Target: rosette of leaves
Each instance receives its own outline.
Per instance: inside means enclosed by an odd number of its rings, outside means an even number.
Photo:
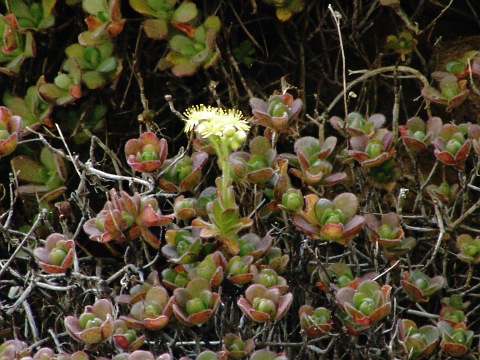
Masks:
[[[200,236],[203,238],[209,238],[214,237],[221,242],[224,249],[229,253],[233,255],[239,254],[240,246],[238,242],[238,233],[242,230],[250,227],[253,223],[252,219],[240,217],[238,205],[234,204],[231,207],[225,208],[221,198],[216,198],[215,200],[207,204],[206,211],[210,222],[197,218],[192,221],[192,225],[201,228]],[[233,187],[229,187],[227,191],[230,192],[229,198],[234,199]],[[220,177],[216,179],[218,189],[222,180]]]
[[[468,329],[466,325],[462,323],[460,323],[454,326],[445,321],[439,321],[437,325],[442,337],[442,342],[441,340],[440,346],[447,356],[457,357],[461,357],[466,355],[472,343],[473,339],[474,332]]]
[[[445,106],[448,113],[455,107],[460,106],[470,93],[467,87],[467,80],[464,79],[460,80],[454,75],[443,75],[436,79],[438,82],[438,89],[432,86],[427,86],[422,89],[421,93],[423,97],[435,103]]]
[[[0,72],[4,73],[9,76],[13,76],[18,74],[25,59],[35,56],[35,46],[33,36],[30,31],[20,32],[16,16],[12,13],[5,16],[0,13]]]
[[[284,254],[279,247],[272,247],[268,252],[263,258],[260,268],[268,267],[275,271],[278,274],[282,274],[285,270],[289,262],[290,258],[288,254]]]
[[[253,279],[253,283],[262,285],[266,287],[267,289],[276,288],[283,294],[288,290],[288,285],[286,279],[278,275],[273,269],[268,268],[264,268],[259,271],[255,269],[255,274]]]
[[[454,166],[458,170],[462,170],[471,148],[471,140],[464,137],[467,130],[464,126],[458,126],[451,123],[443,125],[437,137],[433,140],[434,152],[437,159],[446,165]]]
[[[3,102],[12,112],[12,113],[21,117],[23,121],[23,126],[27,126],[34,129],[38,127],[42,123],[49,123],[50,121],[49,117],[52,111],[52,105],[41,97],[38,91],[38,86],[34,85],[28,88],[24,98],[18,96],[14,96],[10,91],[6,91],[3,96]]]
[[[404,236],[404,232],[401,227],[401,218],[395,213],[388,213],[382,215],[379,221],[376,216],[372,214],[365,214],[364,217],[366,226],[369,231],[369,240],[374,243],[377,242],[382,246],[387,247],[397,246],[401,243]]]
[[[351,193],[343,193],[336,196],[333,201],[325,198],[320,198],[315,194],[309,194],[305,196],[305,209],[301,212],[292,215],[291,220],[294,225],[313,239],[321,239],[336,242],[342,245],[348,244],[359,232],[364,223],[364,217],[356,215],[359,205],[357,197]]]
[[[183,195],[179,195],[175,200],[173,206],[174,213],[176,219],[183,220],[189,220],[196,216],[197,212],[197,198],[187,198]]]
[[[132,196],[123,191],[119,195],[114,188],[110,192],[110,199],[105,204],[103,208],[97,216],[84,223],[83,228],[91,240],[98,241],[103,243],[115,240],[121,242],[134,239],[140,236],[146,242],[156,249],[160,247],[160,241],[149,229],[149,227],[156,226],[163,226],[173,221],[173,214],[167,215],[162,215],[157,202],[155,198],[137,193]]]
[[[400,134],[405,145],[409,150],[416,154],[424,152],[431,143],[432,140],[438,136],[442,126],[442,120],[438,117],[432,117],[425,123],[420,117],[413,117],[408,119],[406,125],[400,125],[399,128]]]
[[[241,257],[237,255],[230,258],[226,268],[227,280],[237,285],[244,285],[251,282],[255,276],[255,272],[256,268],[253,264],[253,260],[254,260],[252,256],[246,255]]]
[[[358,285],[356,289],[346,286],[339,289],[336,294],[336,300],[340,307],[344,310],[354,323],[360,326],[370,326],[378,322],[389,314],[391,307],[391,301],[390,296],[391,290],[391,286],[387,285],[380,286],[376,281],[370,280],[365,280]]]
[[[388,259],[397,259],[402,256],[410,252],[415,246],[417,242],[416,238],[412,236],[408,236],[406,237],[402,237],[400,243],[392,246],[383,246],[382,251]]]
[[[191,157],[185,156],[180,159],[176,158],[165,160],[162,167],[162,176],[158,182],[158,186],[163,190],[171,193],[184,192],[192,189],[201,181],[201,171],[208,161],[208,153],[201,151],[199,152],[195,152]]]
[[[74,241],[66,238],[65,236],[59,233],[53,233],[48,236],[43,247],[36,247],[33,253],[42,268],[49,273],[65,273],[67,269],[72,265],[75,254],[75,250]]]
[[[406,319],[399,319],[397,322],[398,340],[403,349],[403,351],[408,358],[417,360],[426,358],[432,354],[438,344],[440,337],[440,332],[435,326],[427,325],[418,328],[414,321]]]
[[[462,234],[456,238],[456,245],[459,252],[457,255],[458,258],[467,263],[475,264],[480,263],[480,237],[474,238],[468,234]]]
[[[280,21],[284,22],[289,20],[294,14],[299,12],[303,10],[305,5],[305,0],[264,0],[262,1],[269,5],[275,6],[276,10],[276,16]]]
[[[416,302],[426,302],[429,300],[430,296],[439,291],[443,287],[445,283],[445,279],[440,275],[435,276],[431,278],[429,276],[418,270],[410,272],[406,271],[403,275],[403,279],[401,281],[401,285],[410,298],[412,300]]]
[[[411,54],[415,49],[418,42],[413,36],[411,32],[407,31],[402,31],[398,36],[394,35],[389,35],[386,39],[386,45],[387,49],[391,49],[401,56],[401,60],[405,62],[405,56]]]
[[[480,125],[474,124],[469,124],[468,129],[468,135],[472,142],[473,148],[475,152],[476,155],[480,157]]]
[[[248,255],[253,256],[255,262],[268,253],[272,245],[273,238],[268,234],[261,238],[261,237],[254,233],[248,233],[239,238],[240,251],[237,255],[242,256]]]
[[[329,291],[330,285],[334,288],[341,288],[345,286],[349,286],[353,288],[357,286],[361,279],[355,279],[351,269],[347,264],[339,262],[328,265],[325,272],[323,269],[319,271],[320,278],[315,285],[325,292]]]
[[[148,131],[141,134],[138,139],[131,139],[127,141],[124,149],[128,164],[135,170],[142,172],[150,173],[160,169],[168,154],[168,146],[167,142],[164,138],[158,139],[155,133]]]
[[[304,205],[304,199],[301,190],[293,188],[290,188],[283,194],[281,200],[282,200],[280,204],[275,204],[274,201],[275,206],[290,213],[295,213],[299,212],[303,209]]]
[[[8,108],[0,105],[0,158],[7,155],[11,154],[16,148],[18,143],[21,137],[21,131],[23,122],[21,117],[17,115],[13,115],[11,110]]]
[[[148,289],[143,299],[132,304],[130,311],[129,316],[121,316],[120,319],[124,320],[128,325],[137,328],[144,328],[148,330],[158,330],[164,328],[169,322],[173,309],[173,299],[168,294],[167,290],[162,285],[156,285]]]
[[[276,133],[291,132],[290,123],[297,118],[302,108],[303,103],[301,99],[296,99],[294,100],[292,95],[286,92],[281,95],[273,95],[269,97],[267,101],[257,98],[251,98],[249,102],[252,109],[253,117],[251,120],[256,124],[266,127],[268,130]]]
[[[291,168],[289,172],[302,180],[309,185],[333,185],[342,181],[346,178],[346,174],[344,172],[332,174],[333,165],[326,159],[334,149],[338,139],[334,136],[329,137],[322,143],[320,140],[313,137],[307,136],[308,137],[303,137],[295,141],[294,150],[297,156],[300,167],[300,170]]]
[[[193,232],[183,229],[168,229],[165,235],[166,245],[162,247],[162,253],[172,262],[176,264],[188,264],[196,261],[202,249],[202,241],[200,237]]]
[[[173,312],[178,321],[187,326],[201,325],[208,321],[216,312],[220,303],[220,296],[216,293],[212,292],[208,281],[202,278],[196,278],[188,283],[185,288],[179,288],[175,289],[174,294]]]
[[[163,270],[161,274],[162,276],[162,282],[166,288],[173,291],[178,288],[184,287],[190,280],[188,273],[183,265],[178,265],[173,268],[168,268]]]
[[[237,62],[239,63],[243,63],[245,66],[250,67],[252,66],[255,60],[254,57],[255,53],[255,49],[252,42],[249,40],[244,40],[237,46],[232,49],[232,54]]]
[[[206,69],[213,65],[219,57],[219,53],[216,48],[216,36],[220,29],[221,25],[220,19],[216,16],[208,16],[204,23],[196,28],[191,36],[181,34],[173,35],[168,41],[170,50],[166,56],[159,61],[158,66],[162,71],[170,68],[174,75],[179,77],[192,75],[201,67]]]
[[[209,254],[200,262],[191,268],[189,272],[189,279],[202,278],[208,281],[210,287],[215,288],[219,287],[224,277],[225,270],[228,264],[223,254],[219,251],[216,251],[210,254]]]
[[[2,359],[11,360],[22,358],[29,355],[31,350],[28,347],[27,343],[19,340],[5,340],[0,346],[0,355]]]
[[[395,156],[396,151],[393,147],[393,133],[386,129],[378,129],[370,139],[367,135],[362,135],[351,137],[349,142],[350,148],[348,151],[348,155],[358,161],[362,167],[378,167]]]
[[[59,353],[61,354],[56,355],[55,360],[88,360],[90,359],[86,352],[82,351],[77,351],[71,354]]]
[[[256,342],[252,339],[244,340],[241,337],[231,333],[229,333],[224,336],[222,347],[222,352],[226,355],[228,359],[232,359],[237,360],[242,359],[249,355],[253,350]]]
[[[276,287],[268,289],[264,286],[259,284],[252,284],[245,290],[245,297],[242,296],[237,302],[238,307],[242,310],[246,317],[253,321],[260,322],[272,322],[277,321],[283,317],[290,307],[293,300],[292,292],[281,295],[281,293]]]
[[[11,166],[19,182],[26,182],[26,185],[20,185],[17,190],[20,194],[29,195],[41,196],[40,203],[48,203],[56,198],[66,191],[65,183],[67,179],[67,170],[65,162],[61,156],[51,151],[46,147],[41,150],[39,159],[37,161],[23,155],[16,156],[11,161]]]
[[[69,68],[68,63],[75,59],[81,70],[81,81],[90,89],[97,89],[116,79],[120,74],[123,68],[121,62],[113,55],[114,45],[110,40],[96,46],[83,46],[77,43],[71,45],[64,50],[68,58],[62,69],[66,72]]]
[[[332,126],[343,135],[346,135],[345,131],[350,137],[355,136],[365,135],[369,137],[373,136],[375,132],[383,126],[386,120],[385,116],[382,114],[375,114],[371,115],[368,119],[365,119],[364,116],[355,112],[353,112],[348,114],[345,120],[344,120],[337,116],[333,116],[329,121]]]
[[[329,332],[333,324],[331,317],[331,312],[327,309],[323,307],[314,308],[309,305],[304,305],[300,307],[298,314],[299,314],[301,329],[306,333],[308,337],[314,339],[323,336]]]
[[[38,31],[46,29],[54,25],[55,21],[55,17],[53,13],[56,2],[56,0],[43,0],[40,2],[34,2],[22,0],[7,0],[6,2],[8,13],[14,13],[17,20],[18,26],[21,31],[30,30]]]
[[[288,357],[283,353],[279,353],[265,349],[261,349],[256,351],[250,356],[249,360],[288,360]]]
[[[463,302],[463,295],[455,294],[450,297],[446,297],[441,299],[442,307],[439,314],[440,316],[439,320],[447,322],[453,327],[460,323],[466,324],[467,320],[465,313],[466,308],[470,305],[470,302]]]
[[[111,38],[116,36],[122,32],[126,19],[122,18],[120,6],[121,6],[121,0],[95,0],[82,0],[82,7],[85,12],[89,14],[85,21],[88,27],[88,31],[82,32],[78,37],[79,43],[84,46],[96,46],[101,45],[108,41]]]
[[[458,183],[453,184],[451,185],[444,181],[439,186],[432,184],[427,186],[426,189],[429,194],[434,198],[439,200],[445,204],[449,205],[453,203],[457,196],[460,187]]]
[[[121,319],[114,320],[114,326],[113,341],[115,345],[124,351],[129,352],[135,351],[141,346],[142,346],[145,340],[145,335],[138,336],[135,330],[129,327],[125,321]]]
[[[150,18],[142,21],[142,26],[145,31],[146,35],[150,38],[158,40],[165,39],[171,30],[170,25],[192,37],[195,30],[193,25],[199,14],[198,10],[193,2],[189,1],[183,1],[176,7],[178,0],[129,0],[132,9]]]
[[[73,316],[67,316],[64,321],[66,329],[73,338],[81,342],[88,344],[98,344],[104,342],[113,336],[114,329],[113,305],[108,299],[101,299],[96,301],[93,305],[88,305],[83,312],[78,318]]]
[[[45,79],[43,75],[38,79],[37,86],[38,92],[42,97],[48,101],[52,101],[61,106],[71,103],[82,97],[81,83],[82,77],[82,71],[78,62],[76,59],[67,59],[63,67],[66,71],[60,73],[54,78],[53,83],[48,83]]]
[[[273,178],[275,171],[275,161],[277,154],[275,149],[272,149],[270,142],[265,137],[257,136],[249,143],[249,153],[238,151],[231,154],[228,161],[231,163],[234,177],[240,180],[249,182],[253,184],[259,184],[264,185]]]

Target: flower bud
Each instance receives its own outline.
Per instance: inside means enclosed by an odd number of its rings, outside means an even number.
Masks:
[[[446,149],[451,155],[455,155],[462,146],[462,145],[459,141],[455,139],[452,139],[448,141],[446,145]]]
[[[67,252],[60,248],[56,247],[52,249],[49,255],[49,263],[53,265],[60,266],[63,262],[67,254]]]
[[[384,150],[382,142],[379,140],[370,140],[366,147],[365,152],[370,158],[374,158],[380,155]]]
[[[304,200],[302,195],[301,192],[294,189],[288,191],[282,195],[282,205],[288,210],[294,212],[300,211],[303,208],[304,204]]]
[[[199,298],[193,298],[195,299],[188,300],[186,303],[186,311],[189,316],[205,310],[207,309],[205,305],[201,299]]]

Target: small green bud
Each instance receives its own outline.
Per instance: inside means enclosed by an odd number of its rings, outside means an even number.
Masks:
[[[82,314],[79,319],[80,326],[82,329],[86,329],[88,327],[86,327],[88,322],[93,320],[95,319],[95,315],[92,313],[88,313],[88,312]]]
[[[367,316],[368,316],[377,308],[375,303],[373,299],[371,298],[366,297],[361,303],[358,309],[361,313]]]
[[[261,312],[263,312],[269,315],[272,320],[276,314],[277,309],[273,301],[269,299],[259,298],[255,298],[254,300],[254,304],[253,304],[255,309]]]
[[[208,309],[200,298],[193,298],[195,299],[188,300],[186,303],[186,311],[189,316],[205,310]]]
[[[296,191],[291,191],[284,193],[282,196],[282,205],[287,209],[290,211],[296,212],[301,210],[304,206],[304,202],[302,194]]]
[[[412,137],[419,141],[423,141],[425,138],[425,134],[424,132],[419,130],[414,133]]]
[[[450,154],[455,155],[462,146],[462,145],[459,141],[455,139],[452,139],[448,141],[446,145],[446,149]]]
[[[73,86],[73,80],[66,74],[62,74],[64,73],[57,75],[54,80],[54,84],[60,88],[64,90],[69,90],[71,86],[72,84]]]
[[[456,344],[465,344],[465,343],[467,339],[464,329],[458,328],[456,329],[454,329],[451,334],[451,338],[455,341]]]
[[[384,224],[380,226],[377,231],[381,239],[391,239],[395,238],[396,232],[394,233],[390,227],[386,224]]]
[[[384,150],[382,142],[379,140],[370,140],[366,147],[365,152],[370,158],[374,158],[380,155]]]
[[[67,254],[67,252],[60,248],[55,247],[55,248],[52,249],[49,255],[49,263],[53,265],[60,266],[63,262]]]
[[[356,292],[353,297],[353,303],[354,307],[358,310],[360,307],[362,303],[366,297],[366,295],[365,294],[360,292]]]
[[[146,318],[155,318],[161,315],[161,311],[154,305],[150,304],[146,305],[143,312],[143,317]]]
[[[244,342],[240,339],[235,339],[231,345],[228,350],[231,351],[243,351],[244,349]]]
[[[0,141],[3,140],[7,140],[10,135],[10,133],[6,130],[0,130]]]

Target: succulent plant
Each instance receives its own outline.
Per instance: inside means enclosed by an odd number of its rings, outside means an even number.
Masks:
[[[290,258],[288,254],[284,254],[282,250],[278,247],[272,247],[268,252],[263,258],[262,265],[261,263],[260,268],[268,267],[275,271],[278,274],[282,274],[285,270],[289,262]]]
[[[64,185],[67,179],[67,168],[63,158],[46,147],[41,150],[38,162],[27,156],[21,155],[14,157],[11,161],[11,166],[15,173],[17,178],[20,182],[27,183],[19,186],[18,190],[20,194],[41,196],[40,203],[47,203],[53,200],[63,193],[67,189]]]
[[[462,323],[460,323],[454,326],[445,321],[439,321],[437,325],[442,337],[442,342],[441,340],[440,346],[447,356],[458,357],[462,357],[466,355],[470,347],[473,340],[474,332],[468,329],[466,325]]]
[[[120,7],[122,1],[116,0],[88,0],[82,0],[82,7],[85,12],[89,14],[85,21],[88,27],[87,31],[81,33],[78,37],[79,43],[84,46],[98,46],[103,44],[111,38],[116,36],[122,32],[126,19],[122,18]]]
[[[408,119],[406,125],[400,125],[399,130],[403,141],[406,147],[415,154],[419,154],[425,151],[430,145],[432,140],[437,137],[442,125],[442,120],[438,117],[432,117],[425,123],[420,117],[413,117]]]
[[[242,359],[249,355],[253,350],[256,342],[252,339],[244,340],[241,337],[231,333],[225,335],[222,347],[222,351],[227,357],[229,359],[237,360]]]
[[[287,293],[282,295],[278,288],[275,287],[268,289],[264,286],[259,284],[252,284],[245,290],[245,297],[242,296],[237,302],[238,307],[242,310],[246,317],[253,321],[260,322],[264,322],[277,321],[283,317],[289,309],[293,299],[292,293]]]
[[[30,354],[30,349],[28,348],[28,344],[22,341],[18,340],[5,340],[0,346],[0,353],[1,359],[10,360],[15,360],[19,358],[22,358]]]
[[[329,332],[333,324],[331,317],[331,312],[327,309],[323,307],[314,308],[309,305],[302,305],[299,310],[299,314],[301,329],[306,333],[309,338],[317,338],[324,335]]]
[[[443,125],[437,136],[432,142],[435,148],[434,153],[438,160],[439,160],[444,164],[453,166],[459,170],[463,169],[466,159],[467,158],[471,148],[471,140],[464,137],[467,130],[464,126],[458,126],[451,123]]]
[[[286,279],[280,276],[271,268],[265,267],[259,271],[255,271],[255,274],[253,280],[253,284],[260,284],[266,287],[267,289],[276,288],[283,294],[288,290],[288,287]]]
[[[267,101],[257,98],[250,98],[250,105],[252,109],[253,117],[251,120],[256,124],[263,126],[276,133],[291,132],[290,123],[297,118],[303,104],[301,99],[296,99],[294,100],[292,95],[288,93],[285,93],[281,95],[273,95],[269,97]]]
[[[32,2],[21,0],[13,1],[9,0],[7,3],[7,8],[9,13],[14,13],[17,20],[18,28],[23,32],[26,30],[32,30],[37,31],[46,29],[54,25],[55,17],[53,13],[56,2],[56,0],[50,0],[39,2]]]
[[[341,262],[337,262],[329,265],[326,269],[319,272],[320,278],[315,285],[325,292],[329,291],[330,287],[336,289],[348,286],[355,288],[361,280],[359,278],[355,278],[350,267],[346,264]]]
[[[142,133],[138,139],[129,139],[125,145],[125,155],[127,159],[127,163],[135,170],[148,173],[153,172],[160,169],[167,156],[168,150],[167,142],[164,138],[160,139],[152,132],[148,131]]]
[[[88,234],[90,239],[101,242],[118,241],[124,241],[134,239],[140,236],[153,247],[158,249],[160,245],[160,241],[148,228],[154,226],[163,226],[169,223],[173,220],[173,214],[167,215],[162,215],[157,202],[153,197],[145,196],[135,193],[132,197],[123,190],[119,195],[114,188],[109,192],[110,198],[105,204],[104,207],[96,217],[89,220],[83,225],[84,231]]]
[[[144,281],[135,285],[129,290],[129,294],[121,294],[115,297],[115,301],[118,303],[124,303],[132,305],[137,302],[141,300],[145,299],[147,291],[153,286],[157,286],[161,284],[160,279],[156,270],[153,270],[147,277]]]
[[[227,261],[224,255],[220,251],[216,251],[210,254],[209,254],[200,262],[193,267],[189,272],[189,278],[194,279],[199,277],[204,279],[208,281],[211,288],[215,288],[219,287],[224,277],[225,270],[227,266]]]
[[[113,341],[115,345],[124,351],[129,352],[137,350],[141,346],[142,346],[145,340],[145,335],[139,336],[137,335],[136,331],[128,326],[126,321],[122,319],[118,319],[114,321],[114,326]]]
[[[120,319],[130,326],[137,328],[144,328],[148,330],[158,330],[164,328],[169,322],[173,309],[173,297],[171,298],[168,294],[167,290],[161,285],[156,285],[149,288],[146,293],[144,298],[132,304],[129,316],[121,316]]]
[[[480,125],[474,124],[470,124],[468,127],[468,135],[472,142],[472,144],[474,151],[477,156],[480,156]]]
[[[440,332],[434,325],[426,325],[418,328],[414,321],[406,319],[399,319],[397,322],[398,340],[406,356],[410,359],[418,359],[416,360],[427,358],[435,349],[438,344],[440,337]]]
[[[418,42],[413,36],[411,32],[407,31],[402,31],[398,36],[394,35],[388,35],[386,41],[386,47],[393,50],[398,53],[401,57],[402,61],[405,61],[405,55],[411,54],[414,50]]]
[[[381,246],[388,247],[397,246],[401,243],[404,236],[404,232],[401,227],[401,218],[395,213],[382,214],[380,222],[374,214],[365,214],[364,217],[366,226],[369,231],[369,240],[372,242],[378,242]]]
[[[51,121],[49,117],[52,111],[52,106],[40,96],[37,86],[33,85],[28,88],[24,98],[18,96],[14,96],[11,92],[7,91],[3,94],[3,103],[11,110],[13,114],[21,117],[23,122],[23,127],[27,126],[34,129],[38,127],[43,123],[47,124]]]
[[[136,350],[131,353],[122,353],[117,355],[112,358],[112,360],[173,360],[173,359],[170,354],[166,353],[162,354],[158,356],[153,355],[150,351],[142,350]],[[100,358],[97,359],[100,360]],[[73,360],[75,359],[70,359]]]
[[[239,256],[252,255],[255,261],[256,261],[263,257],[271,249],[273,238],[268,234],[262,238],[254,233],[248,233],[239,238],[240,251],[238,254]]]
[[[19,25],[15,14],[11,13],[5,16],[0,13],[0,72],[7,74],[9,76],[13,76],[18,74],[25,59],[35,56],[35,44],[32,32],[28,31],[24,33],[19,31]]]
[[[366,135],[355,136],[350,138],[350,150],[348,150],[348,155],[358,161],[363,167],[377,167],[394,157],[396,151],[393,147],[393,134],[389,131],[385,129],[378,129],[373,136],[369,137]]]
[[[208,321],[216,312],[220,303],[220,296],[216,293],[212,292],[208,281],[202,278],[196,278],[188,283],[185,288],[179,288],[175,289],[174,294],[173,312],[178,321],[187,326],[201,325]]]
[[[412,300],[418,302],[426,302],[429,300],[430,296],[439,291],[443,287],[445,283],[445,279],[440,275],[435,276],[431,278],[422,272],[418,270],[410,272],[405,272],[402,280],[401,281],[401,286],[407,293]]]
[[[333,116],[329,121],[330,123],[336,130],[345,135],[345,131],[350,137],[365,135],[370,138],[376,131],[382,127],[386,120],[385,116],[382,114],[375,114],[371,115],[367,120],[361,114],[354,112],[348,114],[345,120],[344,120],[337,116]]]
[[[142,26],[149,38],[160,40],[166,38],[168,34],[172,31],[171,26],[185,33],[191,37],[195,29],[193,25],[199,14],[198,10],[193,2],[187,1],[183,1],[176,7],[178,0],[130,0],[129,3],[133,9],[150,18],[142,21]]]
[[[159,180],[158,185],[162,190],[173,193],[184,192],[192,189],[201,181],[201,172],[208,160],[208,153],[201,151],[199,152],[195,152],[191,157],[185,156],[180,159],[169,159],[165,160],[161,169],[164,171],[163,175]]]
[[[315,194],[309,194],[305,196],[305,210],[299,213],[293,214],[291,218],[292,223],[301,230],[308,234],[313,239],[321,239],[336,242],[343,245],[348,244],[359,232],[364,222],[364,218],[356,214],[359,203],[357,197],[351,193],[343,193],[336,196],[333,201],[324,198],[320,198]]]
[[[36,247],[34,250],[34,255],[42,268],[49,273],[65,273],[68,268],[72,265],[75,254],[75,245],[73,240],[69,240],[63,235],[59,233],[53,233],[47,237],[44,247]]]
[[[439,89],[432,86],[427,86],[422,89],[422,96],[431,101],[445,106],[447,111],[451,111],[451,109],[460,105],[468,96],[470,92],[467,88],[467,79],[459,80],[455,75],[442,75],[436,79],[439,83],[438,85]]]
[[[10,154],[14,151],[17,146],[17,144],[21,137],[21,131],[23,122],[21,116],[13,115],[11,110],[8,108],[0,105],[0,158],[6,156]]]
[[[456,241],[456,245],[459,251],[460,251],[457,255],[458,258],[466,262],[475,264],[480,262],[480,237],[474,238],[468,234],[462,234],[457,237]]]
[[[279,353],[265,349],[259,349],[261,350],[256,350],[249,358],[249,360],[288,360],[288,357],[283,353]]]
[[[52,83],[47,82],[42,74],[37,83],[37,90],[41,97],[48,101],[53,102],[57,105],[63,106],[74,102],[82,97],[81,81],[82,79],[82,71],[77,60],[72,58],[65,61],[63,66],[64,72],[60,72],[54,79]]]
[[[305,0],[264,0],[262,1],[269,5],[275,6],[276,10],[276,15],[279,20],[283,22],[287,21],[296,13],[302,11],[305,6]]]
[[[434,198],[439,200],[445,204],[449,205],[453,203],[455,200],[459,190],[459,184],[457,183],[451,185],[445,181],[438,186],[433,184],[427,186],[426,189],[429,194]]]
[[[246,255],[241,257],[237,255],[230,258],[228,262],[226,270],[227,278],[229,281],[237,285],[243,285],[251,282],[255,276],[255,272],[256,268],[253,264],[253,256]]]
[[[168,229],[165,235],[166,245],[162,247],[162,253],[172,262],[176,264],[186,264],[196,262],[202,248],[202,239],[197,235],[198,231],[194,231],[190,232],[184,229]]]
[[[303,137],[295,141],[294,148],[300,166],[300,170],[296,169],[290,169],[290,173],[291,173],[304,181],[307,185],[333,185],[343,181],[346,177],[345,172],[332,174],[333,166],[327,159],[334,149],[337,142],[337,138],[333,136],[328,137],[323,143],[319,140],[313,137],[307,136],[308,137]]]
[[[265,137],[257,136],[249,143],[249,153],[238,151],[231,154],[229,160],[232,164],[233,175],[235,180],[244,181],[254,184],[259,184],[264,185],[274,176],[275,168],[275,160],[277,155],[276,150],[272,149],[270,142]]]
[[[158,67],[162,70],[171,68],[173,74],[178,77],[193,75],[200,67],[207,68],[214,64],[218,58],[219,54],[216,48],[216,37],[221,27],[220,19],[216,16],[209,16],[201,25],[194,29],[192,37],[181,34],[173,35],[168,41],[170,50],[166,56],[159,61]]]
[[[442,298],[442,307],[439,314],[440,316],[439,320],[444,321],[448,323],[453,327],[460,323],[466,324],[467,320],[465,313],[466,308],[470,305],[470,302],[463,302],[463,295],[455,294],[450,297],[446,297]]]
[[[176,219],[183,220],[189,220],[196,216],[197,212],[197,199],[193,197],[191,198],[187,198],[183,195],[179,195],[175,200],[173,206],[174,213]]]
[[[162,274],[162,282],[168,289],[173,291],[178,288],[184,287],[191,280],[187,271],[182,265],[178,265],[173,268],[168,268],[162,271],[161,276]]]
[[[113,305],[108,299],[101,299],[96,301],[93,305],[88,305],[82,314],[77,318],[73,316],[67,316],[64,321],[67,331],[74,339],[87,344],[98,344],[107,340],[112,337],[114,330]]]
[[[358,285],[356,289],[349,286],[341,287],[336,294],[336,299],[341,308],[345,311],[355,324],[362,326],[371,326],[385,317],[389,314],[391,307],[391,301],[390,296],[391,290],[391,286],[387,285],[380,286],[376,281],[370,280],[365,280]]]

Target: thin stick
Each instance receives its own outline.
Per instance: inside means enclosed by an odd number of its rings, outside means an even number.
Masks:
[[[346,117],[348,113],[347,94],[346,70],[346,62],[343,44],[342,36],[340,26],[340,20],[342,17],[338,11],[334,11],[330,3],[328,6],[328,8],[331,13],[335,23],[337,30],[342,58],[342,68],[343,94],[345,117]]]

